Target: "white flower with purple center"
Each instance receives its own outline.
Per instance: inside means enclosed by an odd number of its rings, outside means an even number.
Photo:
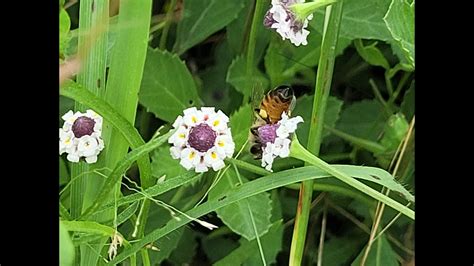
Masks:
[[[304,0],[272,0],[272,6],[267,12],[264,18],[264,26],[268,28],[275,29],[281,36],[283,40],[288,39],[296,46],[303,45],[307,45],[307,37],[310,32],[306,29],[308,25],[309,20],[313,19],[313,14],[308,15],[305,19],[302,20],[298,19],[296,14],[292,11],[290,7],[294,4],[300,3],[304,3]]]
[[[210,167],[215,171],[221,170],[225,165],[223,159],[232,157],[235,148],[230,129],[228,126],[229,118],[220,110],[216,112],[214,107],[203,107],[199,110],[194,107],[183,110],[184,116],[178,116],[172,126],[177,130],[167,141],[173,145],[170,149],[171,156],[175,159],[179,159],[182,166],[188,170],[194,169],[197,172],[206,172]]]
[[[284,158],[289,156],[291,140],[290,135],[295,132],[297,128],[297,124],[303,122],[302,117],[298,116],[293,118],[289,118],[285,111],[282,115],[282,119],[275,124],[268,124],[261,126],[257,129],[258,137],[262,144],[262,162],[261,166],[267,170],[272,172],[272,165],[275,158],[278,157]]]
[[[104,143],[101,137],[102,127],[102,117],[93,111],[88,109],[85,113],[69,111],[61,117],[65,121],[62,128],[59,129],[59,154],[67,153],[67,159],[72,162],[79,162],[80,158],[84,158],[87,163],[96,163],[98,154],[104,149]]]

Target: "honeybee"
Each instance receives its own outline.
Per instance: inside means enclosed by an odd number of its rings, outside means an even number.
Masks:
[[[261,159],[262,155],[262,144],[259,138],[258,129],[261,126],[268,124],[274,124],[281,120],[281,116],[283,112],[286,112],[289,117],[296,104],[296,98],[293,90],[290,86],[282,85],[269,91],[261,100],[259,98],[259,103],[254,110],[254,116],[255,116],[253,125],[250,129],[250,137],[251,145],[250,152],[254,155],[254,159]],[[255,99],[254,97],[253,101],[255,104]]]

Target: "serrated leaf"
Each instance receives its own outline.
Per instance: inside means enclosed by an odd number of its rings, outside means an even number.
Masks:
[[[372,43],[371,45],[365,46],[363,45],[362,40],[357,40],[354,42],[358,53],[365,61],[372,65],[376,66],[380,66],[386,69],[386,70],[390,69],[390,66],[387,60],[382,53],[376,46],[377,42]]]
[[[354,257],[359,251],[360,247],[362,243],[362,239],[358,238],[338,237],[331,237],[328,241],[324,243],[324,249],[322,261],[322,265],[327,266],[336,266],[347,265]],[[317,259],[317,256],[314,257]]]
[[[249,12],[253,12],[253,0],[243,0],[244,7],[239,13],[237,18],[229,24],[226,28],[227,32],[226,36],[233,53],[237,55],[242,53],[246,45],[246,41],[248,38],[248,32],[250,29],[249,18]],[[257,27],[256,36],[255,52],[254,61],[255,59],[254,65],[257,65],[261,58],[270,39],[271,32],[263,26],[263,23],[259,23]],[[263,5],[260,15],[258,16],[262,18],[269,8],[270,1],[262,3]]]
[[[213,264],[217,266],[234,265],[261,265],[262,261],[258,246],[256,239],[251,241],[241,239],[239,247],[235,249],[228,255],[222,259]],[[263,252],[264,250],[266,264],[269,265],[272,263],[276,262],[276,256],[282,247],[283,231],[283,227],[282,220],[279,220],[272,224],[269,230],[266,234],[261,237],[261,241]]]
[[[241,1],[227,0],[189,0],[184,3],[183,19],[178,23],[177,32],[177,37],[175,45],[173,49],[177,54],[181,54],[190,48],[204,40],[211,35],[224,27],[236,18],[239,12],[244,6]]]
[[[352,40],[355,39],[374,39],[388,41],[392,39],[392,37],[385,24],[383,18],[390,4],[390,0],[345,0],[344,3],[342,18],[340,28],[339,36]],[[324,14],[324,10],[318,10],[314,15],[314,19],[309,22],[311,26],[321,33],[323,28]]]
[[[365,265],[368,266],[398,266],[399,264],[396,257],[396,254],[386,239],[385,236],[381,236],[373,243],[368,255]],[[364,247],[358,257],[352,262],[351,266],[357,266],[361,265],[361,261],[365,251],[365,247]]]
[[[382,105],[378,102],[374,100],[362,100],[362,101],[354,103],[342,110],[340,117],[337,123],[337,129],[338,129],[348,134],[373,141],[376,141],[382,132],[386,119]]]
[[[309,45],[296,47],[287,41],[284,41],[279,38],[274,38],[271,42],[265,55],[265,65],[266,71],[270,78],[272,87],[288,82],[297,72],[310,69],[319,63],[320,49],[322,35],[313,29],[307,40]],[[352,40],[342,37],[338,41],[336,49],[336,56],[342,54],[345,48],[349,46]]]
[[[217,210],[216,212],[219,218],[233,231],[249,240],[255,239],[257,231],[258,237],[260,237],[267,232],[270,226],[271,211],[272,207],[269,193],[265,192],[256,195],[229,205]],[[211,199],[215,199],[220,197],[233,188],[240,186],[240,182],[233,168],[229,168],[226,173],[211,191],[210,190],[209,197]],[[241,178],[244,183],[248,181],[245,177],[241,176]]]
[[[226,81],[231,84],[234,88],[245,96],[250,96],[252,92],[253,86],[261,86],[265,90],[268,88],[269,84],[268,80],[260,70],[256,69],[253,70],[253,74],[249,77],[247,76],[246,61],[244,57],[239,56],[233,61],[228,70],[227,74]]]
[[[151,156],[151,164],[152,176],[156,178],[163,177],[161,176],[166,175],[166,179],[165,180],[182,175],[188,172],[186,169],[179,164],[179,160],[173,159],[170,154],[169,147],[160,147],[153,152]]]
[[[190,265],[194,256],[195,256],[198,244],[196,240],[197,234],[189,228],[185,228],[177,247],[171,254],[168,259],[176,265]]]
[[[253,112],[249,104],[243,106],[233,114],[231,115],[230,120],[230,126],[233,138],[235,145],[235,151],[238,152],[249,137],[249,130],[252,124]]]
[[[191,74],[184,64],[177,55],[164,51],[148,49],[141,86],[139,94],[139,102],[159,118],[171,123],[175,120],[178,115],[182,114],[183,110],[192,106],[200,105],[200,100],[197,94],[197,89]]]
[[[414,68],[415,64],[414,59],[415,54],[414,47],[414,1],[410,4],[405,0],[392,0],[388,10],[383,19],[385,23],[393,38],[400,47],[404,53],[405,57],[411,66]]]
[[[70,236],[68,232],[64,227],[63,223],[60,220],[59,226],[59,230],[60,234],[59,235],[60,239],[59,240],[61,244],[59,249],[60,265],[65,266],[73,265],[74,258],[75,254],[75,250]]]
[[[309,132],[311,117],[311,113],[313,101],[313,96],[304,95],[298,99],[294,110],[292,114],[294,116],[301,115],[305,123],[299,124],[297,131],[297,135],[301,143],[306,145]],[[339,115],[343,102],[335,97],[329,96],[327,103],[326,109],[325,113],[324,124],[330,127],[334,127],[336,123],[339,118]],[[324,129],[323,130],[322,138],[329,136],[330,132]]]

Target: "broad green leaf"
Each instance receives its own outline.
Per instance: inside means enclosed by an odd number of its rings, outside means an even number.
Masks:
[[[178,24],[177,31],[177,37],[173,51],[179,54],[181,54],[190,48],[204,40],[211,35],[224,27],[236,18],[239,12],[243,7],[244,5],[242,1],[227,0],[187,0],[184,4],[182,19]]]
[[[113,236],[116,231],[114,228],[100,224],[96,222],[90,221],[64,221],[63,219],[62,223],[64,227],[67,231],[80,232],[105,236],[109,237]]]
[[[249,240],[255,239],[257,233],[259,237],[266,233],[271,225],[270,221],[271,215],[271,202],[269,193],[262,193],[222,208],[216,211],[219,218],[233,231]],[[229,168],[222,178],[210,192],[208,197],[211,199],[217,199],[224,195],[228,191],[240,185],[239,179],[233,168]],[[247,179],[241,176],[242,182],[246,183]]]
[[[139,205],[139,202],[134,202],[117,215],[117,226],[118,226],[125,222],[134,214],[135,214],[138,209]]]
[[[385,23],[393,38],[400,47],[404,53],[406,58],[410,65],[414,68],[415,64],[414,59],[415,54],[414,47],[414,1],[410,4],[405,0],[392,0],[389,8],[383,19]]]
[[[230,126],[233,138],[235,145],[235,152],[238,152],[249,137],[249,130],[252,124],[253,112],[249,104],[243,106],[233,114],[231,115],[230,120]]]
[[[311,69],[319,63],[320,48],[322,37],[320,33],[314,30],[313,30],[308,37],[308,45],[297,47],[287,41],[283,41],[279,36],[276,36],[272,39],[265,55],[265,68],[270,78],[272,87],[279,85],[283,83],[287,83],[295,76],[297,72]],[[345,48],[349,46],[352,40],[340,36],[336,49],[336,56],[342,54]]]
[[[395,253],[390,245],[386,239],[385,236],[381,236],[373,243],[368,255],[365,265],[370,266],[398,266],[399,264]],[[352,262],[351,266],[359,266],[365,251],[365,247],[364,247],[358,257]]]
[[[254,69],[251,77],[247,77],[246,63],[246,59],[240,56],[234,59],[227,72],[226,81],[231,84],[234,88],[245,96],[250,96],[252,93],[252,89],[256,86],[261,86],[265,90],[268,88],[269,84],[268,80],[260,70]]]
[[[139,96],[140,103],[159,118],[171,123],[175,120],[178,115],[182,114],[183,110],[192,106],[199,106],[201,102],[197,94],[196,86],[192,77],[184,62],[181,61],[177,55],[165,51],[148,49],[142,81]]]
[[[310,124],[312,106],[313,102],[313,95],[304,95],[298,99],[294,110],[292,114],[294,116],[300,115],[303,118],[304,122],[298,126],[297,133],[298,137],[303,144],[306,145],[307,141]],[[330,127],[334,127],[336,123],[339,118],[339,115],[343,102],[335,97],[329,96],[326,109],[324,121],[326,125]],[[331,133],[324,129],[323,130],[322,138],[328,137]]]
[[[155,251],[153,250],[149,251],[150,260],[153,266],[154,265],[160,265],[161,262],[169,257],[174,250],[178,247],[178,244],[183,235],[183,232],[184,228],[180,228],[170,233],[169,237],[162,238],[154,242],[153,245],[159,249],[159,251]]]
[[[384,130],[384,135],[381,140],[381,144],[389,150],[396,150],[399,145],[403,139],[405,137],[409,127],[409,125],[403,114],[399,113],[396,113],[389,118],[385,125]]]
[[[60,237],[59,241],[60,241],[59,253],[60,261],[60,265],[62,266],[66,266],[73,265],[74,258],[75,254],[75,250],[70,236],[68,232],[65,228],[61,220],[59,224]]]
[[[256,239],[250,241],[243,239],[241,239],[239,247],[235,249],[228,255],[214,264],[215,266],[236,265],[261,265],[262,261],[258,245]],[[283,237],[283,227],[282,220],[279,220],[270,226],[269,231],[261,237],[261,242],[265,257],[266,264],[270,265],[276,261],[276,256],[281,249]]]
[[[234,55],[238,55],[243,53],[247,44],[247,40],[249,35],[251,18],[249,12],[253,12],[253,0],[243,0],[245,6],[239,13],[237,18],[233,21],[226,27],[227,33],[227,39]],[[263,23],[259,23],[256,34],[255,56],[254,58],[255,60],[254,65],[257,65],[261,58],[270,39],[271,32],[263,26]],[[262,12],[259,17],[263,17],[265,13],[269,8],[270,1],[264,2],[261,11]]]
[[[183,233],[179,241],[178,245],[171,254],[168,259],[176,265],[190,265],[193,259],[196,254],[196,250],[198,246],[198,244],[196,240],[197,236],[196,232],[188,228],[184,228]]]
[[[349,238],[348,236],[340,237],[334,236],[324,243],[324,250],[322,260],[322,265],[327,266],[335,266],[348,265],[355,256],[360,250],[360,248],[363,244],[362,239],[354,237]],[[317,256],[314,257],[317,259]]]
[[[414,202],[415,200],[414,196],[404,187],[401,184],[394,180],[393,176],[384,170],[380,168],[370,167],[351,165],[331,165],[340,170],[353,177],[373,182],[381,185],[389,189],[394,192],[397,192],[401,195],[407,200]]]
[[[375,100],[362,100],[362,101],[354,103],[342,110],[340,117],[337,123],[337,129],[357,137],[367,139],[372,141],[376,141],[382,132],[386,120],[385,113],[381,104]]]
[[[339,36],[353,40],[354,39],[374,39],[388,41],[392,39],[392,37],[385,24],[383,18],[390,4],[390,0],[345,0],[344,2],[342,18],[340,29]],[[324,10],[318,10],[314,15],[314,19],[309,22],[311,26],[321,33],[324,19]]]
[[[204,238],[202,242],[202,247],[205,253],[212,263],[213,263],[221,259],[231,252],[234,249],[238,247],[238,243],[227,237],[210,238],[208,237],[209,238]]]
[[[182,175],[188,172],[186,169],[179,164],[180,160],[173,159],[170,154],[169,146],[158,147],[152,154],[151,157],[152,176],[156,178],[160,178],[164,175],[167,176],[165,180]]]
[[[415,113],[415,81],[413,81],[410,86],[410,88],[406,91],[401,104],[401,112],[404,114],[408,121],[410,121],[413,117]]]
[[[370,45],[366,46],[364,46],[363,41],[359,39],[354,41],[355,46],[360,56],[367,62],[372,65],[376,66],[380,66],[386,69],[386,70],[390,69],[390,66],[387,60],[382,53],[376,46],[378,42],[374,42]]]
[[[328,174],[316,167],[312,166],[306,166],[271,174],[243,184],[226,192],[223,196],[208,201],[187,212],[187,215],[194,217],[200,217],[234,203],[269,190],[295,183],[307,180],[328,177]],[[126,249],[109,263],[116,264],[126,259],[135,253],[147,244],[163,237],[175,230],[190,222],[191,220],[181,215],[179,220],[172,220],[163,227],[155,229],[150,233],[146,235],[139,241],[133,244],[130,248]]]
[[[61,6],[59,13],[59,23],[60,21],[59,30],[59,52],[61,57],[65,52],[68,47],[68,44],[70,40],[70,36],[68,35],[70,30],[71,23],[69,15],[66,10],[62,7]]]

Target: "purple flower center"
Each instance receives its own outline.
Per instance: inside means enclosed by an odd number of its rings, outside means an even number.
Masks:
[[[85,135],[91,135],[94,131],[95,122],[93,119],[86,116],[82,116],[77,118],[74,122],[72,126],[72,130],[76,138],[79,138]]]
[[[273,143],[274,143],[275,140],[277,136],[276,132],[277,128],[278,130],[279,124],[268,124],[262,126],[257,129],[260,140],[263,146],[265,147],[268,142]]]
[[[202,123],[192,128],[191,128],[188,139],[188,142],[190,146],[200,152],[206,152],[211,148],[214,146],[217,135],[215,131],[208,125],[206,123]]]

